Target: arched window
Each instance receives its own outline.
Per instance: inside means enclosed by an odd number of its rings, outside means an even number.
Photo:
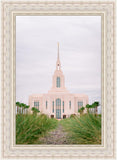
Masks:
[[[71,109],[71,101],[69,101],[69,109]]]
[[[39,101],[34,101],[34,107],[38,109],[39,111]]]
[[[56,106],[61,106],[61,99],[57,98],[59,99],[56,99]]]
[[[56,117],[57,119],[61,119],[61,99],[57,98],[59,99],[56,99]]]
[[[56,82],[56,87],[59,88],[60,88],[60,77],[57,77]]]
[[[83,105],[83,101],[79,101],[78,104],[78,111]]]
[[[47,110],[48,103],[46,100],[46,108]]]
[[[63,114],[64,112],[64,100],[63,102]]]
[[[52,103],[52,111],[54,114],[54,100]]]

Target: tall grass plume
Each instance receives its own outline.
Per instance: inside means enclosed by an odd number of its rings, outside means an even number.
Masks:
[[[101,118],[100,116],[96,116],[92,114],[88,114],[84,115],[80,116],[82,117],[74,116],[76,117],[66,119],[61,121],[61,123],[64,127],[65,129],[69,134],[70,140],[71,138],[71,143],[74,144],[101,144]]]
[[[25,115],[20,114],[16,115],[16,144],[35,144],[39,142],[39,138],[43,136],[45,134],[52,129],[56,128],[57,126],[58,121],[55,119],[51,119],[47,116],[43,114],[42,114],[38,116],[32,115],[27,115],[29,114]]]

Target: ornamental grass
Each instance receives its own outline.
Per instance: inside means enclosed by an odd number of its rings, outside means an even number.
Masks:
[[[65,131],[67,131],[70,138],[70,143],[75,144],[101,144],[101,116],[97,116],[92,114],[85,114],[87,115],[83,115],[79,117],[80,116],[74,116],[74,117],[63,120],[60,122],[63,126],[65,129]]]
[[[19,114],[17,115],[16,116],[16,144],[35,144],[39,143],[39,138],[43,136],[49,131],[56,128],[58,123],[59,122],[55,119],[51,119],[47,116],[43,114],[39,115],[27,115]]]

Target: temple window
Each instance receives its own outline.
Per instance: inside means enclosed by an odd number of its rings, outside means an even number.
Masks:
[[[60,77],[57,77],[56,82],[56,87],[59,88],[60,88]]]
[[[39,111],[39,101],[34,101],[34,107],[38,109]]]
[[[54,114],[54,100],[52,103],[52,111]]]
[[[61,106],[61,99],[57,98],[59,99],[56,99],[56,106]]]
[[[63,114],[64,112],[64,100],[63,102]]]
[[[83,101],[79,101],[78,104],[78,111],[83,105]]]
[[[71,109],[71,101],[69,101],[69,109]]]
[[[46,108],[47,110],[48,103],[46,100]]]

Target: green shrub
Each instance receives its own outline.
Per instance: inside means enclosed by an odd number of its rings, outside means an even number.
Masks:
[[[76,115],[77,114],[72,114],[71,113],[70,118],[74,118]]]
[[[51,119],[47,117],[49,116],[43,115],[36,116],[34,115],[16,115],[16,144],[36,144],[40,137],[47,133],[50,130],[56,128],[57,124],[58,121],[55,119]]]
[[[66,121],[64,120],[61,121],[61,123],[64,127],[65,129],[69,134],[69,136],[72,142],[72,144],[101,144],[101,118],[100,116],[96,117],[95,115],[91,114],[85,114],[87,115],[83,115],[80,117],[76,116],[73,118],[66,119]]]

